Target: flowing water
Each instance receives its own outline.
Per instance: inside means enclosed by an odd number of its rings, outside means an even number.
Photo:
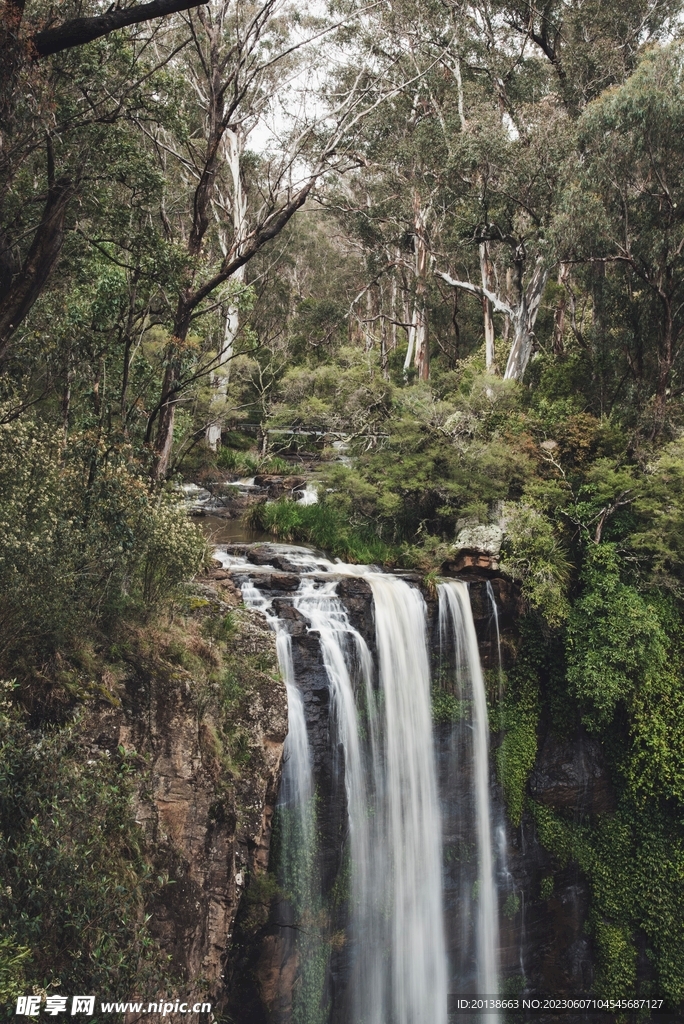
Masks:
[[[494,624],[495,630],[497,648],[498,668],[498,695],[500,703],[503,698],[503,667],[501,651],[501,642],[499,622],[498,609],[491,581],[487,581],[486,586],[486,591],[492,612],[492,619]]]
[[[430,696],[430,669],[427,645],[425,603],[419,591],[394,576],[372,573],[367,576],[374,598],[380,686],[384,704],[384,766],[383,793],[384,845],[391,913],[388,929],[391,968],[389,1001],[391,1006],[389,1019],[401,1024],[443,1024],[446,1020],[447,975],[442,910],[441,852],[441,823],[438,804]],[[379,1015],[368,1017],[372,1024],[381,1024],[385,1018]]]
[[[334,779],[346,807],[346,836],[340,837],[350,878],[343,921],[347,977],[344,1015],[334,1018],[347,1024],[447,1024],[448,967],[445,937],[442,867],[442,830],[432,718],[430,657],[427,632],[427,607],[420,591],[401,578],[365,567],[334,564],[303,549],[277,546],[300,571],[299,588],[285,599],[318,643],[329,690],[329,745]],[[245,605],[263,612],[276,633],[279,661],[289,700],[289,725],[278,813],[290,826],[281,830],[280,876],[284,889],[296,893],[281,916],[282,927],[297,935],[300,981],[293,1009],[277,1019],[327,1021],[334,910],[323,907],[317,863],[317,833],[315,785],[302,685],[307,681],[296,677],[287,617],[269,592],[266,577],[270,566],[252,567],[244,557],[216,554],[239,575]],[[477,907],[477,988],[482,995],[497,993],[497,913],[489,803],[488,727],[485,693],[467,587],[455,580],[439,587],[440,637],[454,646],[459,677],[472,702],[473,770],[478,860]],[[344,576],[362,576],[372,591],[375,632],[373,656],[365,639],[353,625],[337,587]],[[328,968],[316,959],[315,942],[327,950]]]
[[[440,642],[443,646],[451,638],[454,645],[456,673],[461,692],[470,703],[471,715],[470,728],[472,743],[472,772],[478,867],[476,888],[476,956],[477,990],[481,995],[496,996],[498,992],[498,912],[492,840],[492,820],[490,800],[489,759],[489,733],[486,694],[469,596],[467,586],[461,581],[451,580],[438,585]],[[490,1014],[488,1019],[495,1023],[497,1016]]]

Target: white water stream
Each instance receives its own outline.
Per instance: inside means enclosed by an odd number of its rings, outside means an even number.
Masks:
[[[419,590],[398,577],[363,567],[334,564],[301,549],[279,547],[303,574],[291,603],[318,636],[331,696],[331,743],[346,798],[350,876],[348,937],[350,953],[353,1024],[447,1024],[447,961],[443,918],[442,827],[438,796],[431,705],[426,603]],[[478,859],[477,938],[478,991],[489,996],[497,993],[498,932],[489,800],[488,729],[485,693],[467,587],[456,580],[439,586],[440,634],[451,634],[459,670],[472,688],[474,772]],[[217,553],[224,563],[250,575],[241,582],[245,604],[264,613],[276,633],[279,662],[288,693],[289,729],[279,804],[300,814],[300,838],[315,849],[314,784],[303,698],[294,671],[291,639],[257,581],[270,567],[249,565],[244,557]],[[362,576],[373,593],[377,666],[337,593],[339,576]]]
[[[426,607],[421,593],[399,578],[374,572],[366,576],[374,596],[380,684],[384,706],[384,778],[382,782],[385,850],[391,915],[389,928],[391,967],[390,1015],[369,1017],[373,1024],[391,1020],[401,1024],[445,1024],[447,1017],[447,971],[442,910],[442,846],[431,716],[430,673],[426,633]]]
[[[473,768],[478,857],[477,932],[477,966],[478,990],[481,995],[494,996],[498,995],[498,911],[493,859],[489,769],[489,734],[486,695],[470,601],[467,587],[462,581],[450,580],[439,585],[440,636],[446,636],[450,629],[454,638],[458,670],[465,675],[470,684],[472,704]],[[497,1015],[489,1014],[490,1024],[496,1024]]]

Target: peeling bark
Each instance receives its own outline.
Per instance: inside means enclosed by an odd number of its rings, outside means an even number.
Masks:
[[[549,273],[540,257],[537,261],[533,275],[526,288],[518,287],[517,301],[509,304],[503,301],[495,291],[453,278],[443,272],[437,271],[438,275],[449,285],[489,301],[495,311],[502,313],[509,318],[513,329],[513,339],[503,379],[522,379],[531,356],[534,339],[534,327]]]

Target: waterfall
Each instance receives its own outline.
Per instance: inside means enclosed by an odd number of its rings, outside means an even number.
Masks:
[[[272,609],[270,599],[261,592],[251,579],[245,579],[240,587],[245,606],[262,613],[275,633],[279,668],[286,688],[288,707],[288,728],[283,751],[283,767],[276,809],[280,845],[278,880],[283,894],[275,911],[275,920],[282,938],[282,963],[302,961],[300,987],[306,992],[320,988],[321,982],[317,953],[322,937],[319,924],[321,905],[320,881],[318,875],[314,775],[303,700],[295,679],[291,638]],[[278,989],[278,1001],[274,1007],[278,1019],[287,1019],[291,1011],[291,995],[286,984]],[[307,928],[297,933],[302,921],[307,922]],[[279,1010],[284,1010],[283,1018],[279,1016]]]
[[[438,803],[430,699],[430,673],[426,634],[426,607],[421,593],[397,577],[372,572],[366,576],[374,596],[380,684],[384,707],[384,759],[386,776],[383,782],[384,843],[392,920],[390,926],[391,948],[391,997],[389,1017],[369,1017],[373,1024],[388,1019],[399,1024],[446,1024],[447,981],[445,944],[442,918],[441,823]]]
[[[495,628],[497,646],[498,668],[498,691],[499,703],[503,698],[503,668],[501,652],[501,644],[498,609],[491,581],[486,581],[486,591],[492,611],[492,616]]]
[[[451,945],[455,963],[448,967],[444,914],[442,831],[432,710],[426,603],[419,589],[397,576],[366,567],[333,563],[304,549],[273,545],[273,562],[295,566],[300,578],[297,590],[280,590],[272,574],[291,570],[249,561],[244,553],[220,556],[239,579],[245,604],[264,613],[276,633],[279,662],[289,701],[289,727],[278,807],[281,819],[280,882],[288,896],[274,919],[294,948],[283,984],[296,994],[278,1021],[327,1020],[331,1008],[335,1019],[361,1024],[446,1024],[449,969],[458,990],[497,995],[498,925],[489,790],[489,740],[485,691],[467,586],[452,580],[439,585],[439,639],[465,698],[458,706],[472,713],[453,728],[454,735],[469,737],[445,795],[459,794],[465,809],[458,832],[465,844],[460,851],[463,932]],[[329,731],[329,747],[316,745],[316,774],[321,770],[334,813],[327,819],[326,842],[339,842],[337,867],[331,876],[329,853],[318,867],[319,833],[327,804],[316,807],[312,751],[307,734],[307,708],[318,737]],[[360,634],[338,592],[343,577],[361,577],[369,586],[373,598],[374,637]],[[299,656],[311,659],[312,641],[321,653],[312,679],[295,677]],[[477,878],[469,866],[466,852],[471,834],[477,850]],[[323,700],[319,674],[324,669],[328,697]],[[293,635],[304,645],[293,660]],[[474,930],[468,923],[471,907],[476,918]],[[374,639],[375,659],[368,647]]]
[[[453,635],[456,651],[457,673],[464,673],[470,684],[472,707],[473,781],[478,858],[476,947],[477,951],[477,978],[478,990],[481,995],[495,996],[498,992],[498,913],[493,856],[489,777],[489,734],[486,696],[473,618],[467,586],[460,581],[452,580],[439,585],[440,638],[446,636],[449,629]],[[498,1019],[493,1015],[492,1024]]]
[[[337,766],[338,773],[343,774],[348,816],[351,878],[350,939],[356,951],[351,986],[358,1020],[372,1024],[384,1024],[387,990],[383,968],[384,952],[383,915],[386,909],[383,897],[383,875],[387,867],[387,855],[380,825],[383,815],[376,805],[380,788],[376,702],[373,690],[373,662],[367,643],[350,624],[346,610],[336,594],[337,581],[323,582],[304,578],[293,601],[294,607],[308,618],[311,630],[318,633],[326,673],[330,684],[332,721],[338,744],[342,747],[343,763]]]
[[[311,483],[307,483],[304,488],[304,489],[296,493],[300,505],[307,506],[318,503],[318,489],[316,485]]]
[[[343,753],[351,859],[351,940],[355,948],[352,986],[356,1020],[368,1024],[446,1024],[446,960],[442,920],[441,831],[433,747],[425,604],[420,592],[397,577],[336,564],[337,572],[363,576],[373,592],[378,654],[378,693],[374,693],[372,660],[365,641],[351,625],[336,592],[337,583],[304,578],[292,602],[319,635],[322,655],[331,690],[334,725]],[[355,667],[357,679],[356,691],[351,676]]]
[[[311,801],[313,794],[313,780],[310,749],[307,733],[304,706],[301,694],[295,683],[292,650],[291,637],[278,627],[277,620],[274,620],[276,624],[276,643],[279,667],[285,683],[288,703],[288,730],[283,753],[284,763],[279,796],[279,804],[295,810],[299,817],[303,834],[309,838],[308,834],[311,830]]]

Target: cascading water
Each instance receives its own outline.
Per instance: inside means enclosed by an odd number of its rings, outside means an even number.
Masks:
[[[430,674],[425,625],[427,608],[420,592],[394,576],[372,573],[366,576],[374,596],[380,687],[385,710],[383,744],[385,776],[379,789],[384,796],[382,814],[391,921],[389,927],[391,970],[388,1018],[378,1012],[368,1017],[369,1022],[380,1024],[388,1019],[399,1024],[445,1024],[447,999],[446,960],[442,915],[441,826],[438,802],[430,698]]]
[[[498,992],[498,912],[493,857],[489,772],[489,735],[486,696],[473,618],[467,586],[460,581],[452,580],[438,585],[440,639],[443,644],[451,637],[455,647],[456,672],[459,680],[464,679],[470,684],[469,700],[473,703],[471,725],[473,760],[473,784],[478,863],[476,895],[477,910],[476,921],[476,967],[478,992],[482,995],[495,996]]]
[[[276,633],[279,659],[289,699],[289,730],[278,810],[297,825],[282,832],[281,871],[284,888],[298,891],[299,899],[286,905],[295,915],[275,922],[297,937],[296,963],[299,976],[295,1001],[276,1018],[281,1021],[328,1020],[350,1024],[447,1024],[448,973],[443,904],[442,833],[432,716],[426,604],[419,590],[397,576],[331,562],[300,549],[278,547],[273,556],[296,566],[300,579],[296,592],[267,596],[270,565],[251,566],[243,555],[223,559],[238,572],[246,605],[264,612]],[[475,960],[478,992],[489,995],[497,994],[497,910],[489,803],[488,731],[485,693],[467,587],[455,580],[439,586],[440,634],[443,644],[451,644],[458,676],[472,704],[472,764],[478,868],[472,899],[477,909]],[[301,684],[295,673],[289,622],[317,639],[329,694],[330,761],[333,775],[331,798],[340,793],[348,828],[339,837],[347,852],[349,885],[344,914],[334,910],[335,897],[320,893],[315,852],[320,826],[315,814],[314,779]],[[361,577],[372,591],[375,635],[365,634],[378,651],[375,665],[366,640],[352,624],[338,589],[344,577]],[[331,990],[331,957],[342,925],[346,982]]]
[[[279,876],[283,897],[279,902],[276,917],[283,943],[282,956],[285,961],[314,953],[321,940],[315,922],[320,915],[321,893],[317,875],[316,824],[312,759],[302,695],[296,684],[292,651],[292,640],[273,611],[270,600],[257,588],[252,580],[243,580],[241,590],[245,606],[263,614],[276,634],[276,645],[279,668],[286,687],[288,706],[288,730],[283,751],[283,769],[277,803],[280,853]],[[279,1004],[274,1007],[277,1017],[279,1008],[283,1007],[285,1020],[289,1015],[291,998],[287,991],[279,993]],[[317,986],[321,979],[307,977],[311,972],[305,967],[303,971],[303,987]],[[297,931],[302,920],[307,926],[298,939]]]
[[[379,676],[377,694],[372,687],[372,662],[367,645],[349,623],[345,609],[335,594],[337,583],[303,579],[292,603],[319,636],[323,658],[332,693],[333,716],[344,759],[344,779],[349,824],[352,884],[351,935],[354,951],[352,988],[356,1020],[368,1024],[446,1024],[447,976],[442,920],[441,831],[435,771],[430,698],[430,672],[425,625],[426,609],[421,593],[397,577],[360,570],[373,592]],[[355,575],[359,570],[336,564],[336,571]],[[352,667],[356,667],[358,682],[356,693],[352,683]],[[363,707],[363,723],[357,705]]]
[[[525,894],[522,888],[518,890],[508,866],[508,846],[505,817],[501,809],[496,828],[499,868],[499,891],[506,894],[506,903],[514,908],[520,906],[520,917],[518,929],[518,959],[520,970],[520,978],[524,980],[526,976],[524,957],[526,935],[525,930]],[[497,648],[498,683],[498,696],[500,705],[504,694],[504,676],[498,606],[491,581],[486,582],[486,592],[491,608],[490,627],[493,622]]]
[[[501,652],[501,640],[499,622],[498,608],[491,581],[487,581],[486,586],[486,591],[492,612],[492,618],[494,623],[497,647],[498,669],[498,694],[500,702],[503,697],[503,666]]]

